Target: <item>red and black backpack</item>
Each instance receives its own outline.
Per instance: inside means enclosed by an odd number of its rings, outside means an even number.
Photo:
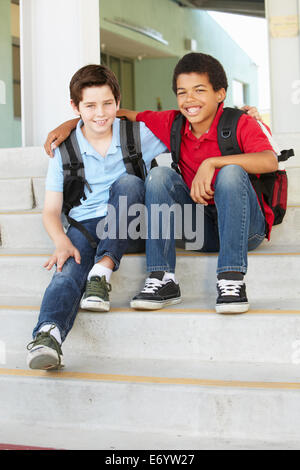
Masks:
[[[262,174],[258,176],[254,174],[249,175],[250,180],[257,194],[262,210],[265,216],[262,198],[262,194],[266,204],[271,208],[274,214],[274,226],[281,223],[285,215],[287,207],[288,181],[286,170],[278,170],[274,172]],[[243,153],[238,143],[237,136],[237,127],[240,117],[245,112],[234,108],[224,108],[218,126],[218,143],[222,156],[234,155]],[[179,166],[181,142],[181,131],[186,121],[182,113],[178,114],[173,122],[171,130],[171,144],[172,168],[180,174]],[[290,150],[284,150],[277,156],[279,162],[287,161],[290,157],[294,156],[294,152],[291,148]]]

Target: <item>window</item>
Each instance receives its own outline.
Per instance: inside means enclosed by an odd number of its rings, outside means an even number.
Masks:
[[[13,86],[14,108],[14,117],[17,118],[21,118],[21,87],[20,64],[20,45],[13,42],[12,46],[13,68]]]
[[[134,65],[133,60],[116,57],[102,52],[101,57],[101,63],[109,67],[115,74],[119,82],[121,89],[122,98],[121,99],[121,107],[129,109],[135,109],[134,88]]]
[[[13,82],[13,90],[14,112],[14,117],[20,120],[21,116],[21,83],[20,60],[20,25],[19,0],[11,0],[11,24],[12,46],[12,60]]]
[[[246,99],[246,85],[242,82],[237,80],[233,80],[232,84],[233,94],[233,103],[235,107],[239,108],[245,105],[247,100]]]

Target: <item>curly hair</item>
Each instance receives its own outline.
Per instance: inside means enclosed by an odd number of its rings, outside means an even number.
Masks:
[[[223,88],[227,91],[228,87],[228,82],[227,77],[225,71],[223,67],[219,61],[213,57],[209,55],[201,53],[189,53],[180,59],[175,68],[173,76],[173,90],[176,95],[177,91],[177,79],[180,74],[191,74],[189,73],[207,74],[210,82],[214,90],[217,91]]]
[[[83,67],[76,72],[72,78],[70,84],[70,96],[76,107],[78,107],[80,102],[82,99],[82,92],[85,88],[92,87],[108,85],[112,92],[117,104],[120,100],[121,95],[120,88],[118,81],[115,75],[108,67],[101,65],[96,65],[92,64]]]

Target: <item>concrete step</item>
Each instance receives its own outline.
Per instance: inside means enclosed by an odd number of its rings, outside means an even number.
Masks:
[[[12,165],[12,170],[10,176],[5,179],[1,171],[0,188],[0,211],[27,210],[34,208],[42,209],[44,203],[45,181],[45,176],[47,168],[44,155],[41,155],[37,158],[43,158],[43,163],[40,169],[33,167],[32,176],[28,170],[20,176],[14,176],[15,164]],[[292,166],[287,168],[289,185],[288,194],[288,201],[290,205],[300,204],[300,193],[299,189],[300,165],[298,166]],[[168,156],[162,156],[157,160],[161,166],[169,166],[169,160]],[[1,162],[1,149],[0,151],[0,164]],[[43,176],[34,176],[41,174]],[[6,168],[8,174],[9,172]]]
[[[29,178],[20,178],[16,179],[0,179],[0,210],[28,210],[34,207],[33,193],[32,186],[32,180]]]
[[[18,211],[4,212],[0,213],[0,224],[1,246],[4,248],[13,248],[17,249],[24,248],[30,248],[34,247],[44,249],[53,250],[54,246],[43,225],[42,218],[42,214],[40,210],[30,210],[28,211]],[[19,236],[21,232],[23,236]]]
[[[187,361],[140,361],[136,359],[119,361],[110,360],[90,362],[89,372],[80,364],[80,357],[66,371],[49,373],[24,370],[21,362],[0,370],[0,397],[2,404],[1,421],[15,423],[34,423],[36,428],[49,423],[59,431],[62,427],[71,426],[75,429],[86,427],[91,431],[109,429],[121,432],[162,433],[175,433],[182,436],[193,434],[197,438],[254,440],[285,443],[300,442],[300,387],[299,368],[295,366],[252,365],[242,364],[238,368],[226,363],[212,365],[198,362],[191,364]]]
[[[271,237],[271,241],[269,242],[266,240],[264,243],[266,250],[268,246],[275,246],[286,245],[284,246],[294,245],[296,241],[300,239],[300,205],[289,205],[284,219],[282,224],[274,226],[272,230]]]
[[[300,204],[300,190],[299,186],[300,170],[299,165],[298,167],[295,166],[287,168],[288,182],[288,203],[292,205],[295,204]]]
[[[66,364],[75,354],[84,357],[83,363],[87,366],[92,357],[122,359],[126,358],[151,359],[166,359],[195,361],[244,363],[260,363],[295,364],[300,362],[300,311],[295,302],[287,301],[277,309],[271,309],[267,303],[254,302],[249,313],[239,316],[222,316],[195,302],[185,300],[184,304],[154,312],[133,311],[127,306],[113,307],[108,314],[97,314],[80,310],[73,327],[63,347]],[[0,339],[0,364],[12,363],[16,355],[26,355],[26,345],[30,342],[33,329],[36,325],[39,311],[39,305],[4,305],[0,302],[0,322],[1,326]],[[21,303],[25,304],[26,299]]]
[[[47,172],[48,164],[48,156],[42,147],[25,147],[21,148],[16,148],[0,149],[1,179],[16,178],[23,178],[42,177],[44,178]]]
[[[249,450],[299,450],[299,442],[284,442],[234,439],[225,439],[201,438],[194,434],[180,434],[175,432],[165,433],[160,432],[122,431],[110,428],[104,429],[95,428],[91,430],[88,425],[72,426],[66,426],[54,427],[51,422],[40,423],[38,429],[30,424],[9,421],[0,424],[0,441],[14,445],[35,446],[55,449],[78,450],[109,450],[108,458],[114,450],[120,451],[122,450],[157,451],[169,449],[175,450]],[[151,461],[145,457],[141,456],[139,462],[146,461],[154,465],[156,461],[156,456],[152,457]],[[199,456],[195,455],[192,461],[194,464]],[[185,461],[190,462],[192,457]],[[157,462],[163,461],[157,458]],[[115,458],[120,454],[115,454]]]
[[[266,251],[262,248],[249,254],[249,268],[246,278],[249,300],[265,300],[270,302],[270,308],[276,308],[276,302],[288,299],[300,299],[299,271],[300,267],[300,247],[296,246],[281,250],[275,248]],[[51,279],[52,273],[44,269],[43,265],[49,257],[45,253],[41,254],[24,253],[24,251],[17,253],[1,249],[0,254],[0,268],[3,275],[0,287],[0,295],[7,298],[16,297],[36,297],[41,298],[44,291]],[[188,252],[177,252],[177,277],[181,287],[183,298],[202,300],[208,300],[211,309],[215,301],[215,285],[217,261],[217,254],[203,254]],[[112,289],[111,301],[125,302],[127,306],[129,301],[143,286],[146,275],[145,255],[125,255],[122,260],[121,267],[112,277]]]
[[[45,183],[45,177],[36,177],[32,178],[28,177],[26,178],[12,178],[0,179],[0,211],[26,211],[37,208],[41,211],[44,205]]]
[[[32,249],[33,253],[37,249],[44,249],[53,250],[54,246],[52,241],[44,228],[42,220],[42,213],[39,209],[24,211],[12,211],[0,212],[0,233],[1,247],[9,249]],[[266,239],[262,244],[267,251],[269,247],[292,246],[300,239],[300,205],[290,205],[282,224],[273,227],[270,243]]]

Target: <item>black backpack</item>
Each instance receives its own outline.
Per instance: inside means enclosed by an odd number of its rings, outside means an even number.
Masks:
[[[78,207],[81,203],[81,199],[86,200],[85,189],[85,185],[91,193],[93,191],[85,177],[84,166],[81,153],[76,135],[76,130],[73,130],[67,140],[59,146],[62,159],[64,177],[63,196],[63,205],[62,212],[66,219],[69,225],[74,226],[84,234],[93,248],[97,247],[96,241],[83,225],[69,216],[69,213],[73,207]],[[147,171],[145,163],[142,157],[140,134],[140,122],[131,122],[125,119],[120,119],[120,140],[124,164],[126,168],[127,173],[135,175],[145,180],[147,176]],[[151,163],[151,168],[158,165],[155,159]]]
[[[266,203],[272,210],[274,214],[274,225],[280,224],[284,217],[287,207],[287,196],[288,184],[287,175],[285,170],[277,170],[277,171],[260,175],[260,177],[253,174],[249,175],[250,180],[256,192],[263,212],[265,217],[265,213],[262,198],[262,194]],[[218,145],[223,156],[239,154],[243,153],[239,146],[237,138],[237,126],[240,118],[244,112],[238,109],[232,108],[224,108],[218,126]],[[181,131],[186,121],[182,113],[178,114],[173,122],[171,130],[171,144],[172,168],[180,174],[180,170],[178,164],[180,159],[181,139]],[[283,150],[278,156],[278,161],[282,162],[287,160],[295,154],[291,148],[290,150]],[[268,229],[266,229],[266,237],[268,237]]]

